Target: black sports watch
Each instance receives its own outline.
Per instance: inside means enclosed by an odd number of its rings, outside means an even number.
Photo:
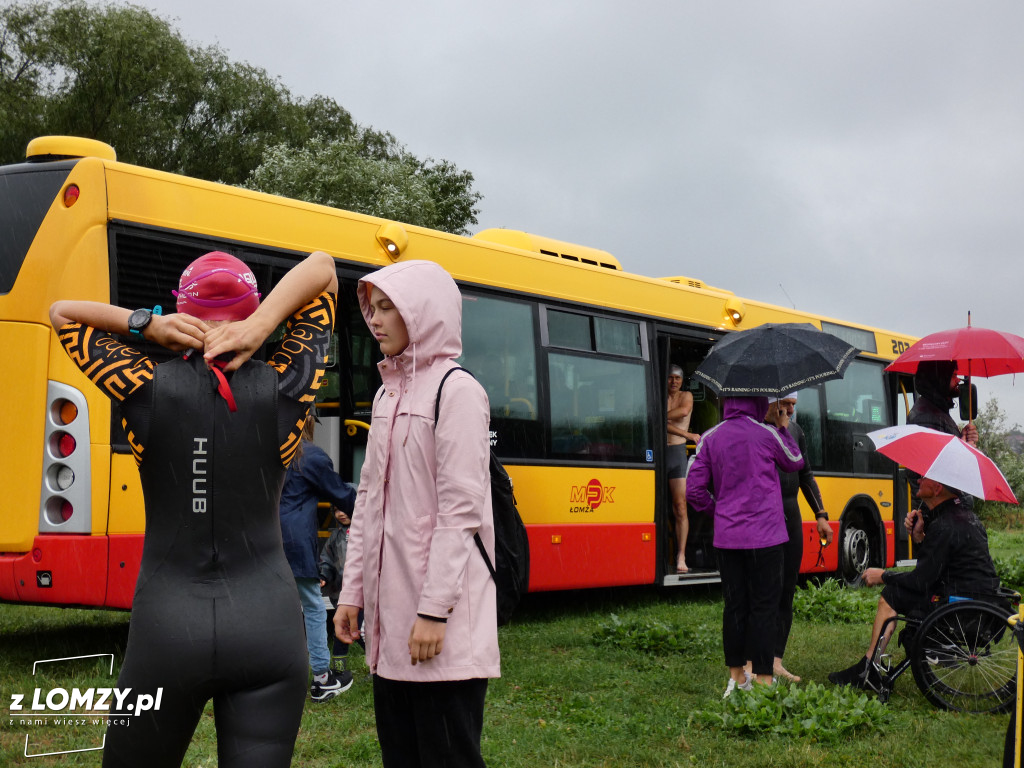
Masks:
[[[142,336],[144,330],[150,323],[154,314],[161,315],[161,307],[157,306],[152,310],[145,308],[140,308],[133,311],[129,317],[128,322],[128,326],[130,333]]]

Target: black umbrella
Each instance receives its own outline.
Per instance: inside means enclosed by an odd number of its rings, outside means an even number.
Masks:
[[[841,378],[858,351],[846,342],[807,323],[765,324],[752,329],[729,334],[715,345],[692,375],[717,393],[726,396],[765,396],[776,397],[828,380]]]

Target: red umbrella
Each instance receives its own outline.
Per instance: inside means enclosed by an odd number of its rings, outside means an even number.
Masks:
[[[887,367],[887,371],[915,374],[919,363],[925,361],[953,361],[957,363],[957,374],[964,376],[978,376],[987,377],[1009,373],[1024,372],[1024,338],[1013,334],[983,328],[971,327],[969,314],[967,327],[929,334],[916,342]]]
[[[890,427],[867,433],[879,452],[922,476],[984,499],[1017,504],[1018,502],[1003,474],[990,458],[958,437],[916,425]]]

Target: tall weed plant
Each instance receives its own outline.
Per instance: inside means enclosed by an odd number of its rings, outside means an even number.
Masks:
[[[817,584],[809,580],[802,589],[797,589],[794,599],[794,617],[817,623],[833,624],[838,623],[870,623],[874,618],[877,606],[877,590],[848,588],[833,578]]]
[[[824,742],[834,742],[847,739],[859,732],[885,729],[888,714],[886,706],[876,698],[858,690],[847,687],[826,686],[811,682],[804,685],[755,685],[751,691],[736,690],[719,704],[690,714],[689,721],[693,724],[745,736],[780,736]]]

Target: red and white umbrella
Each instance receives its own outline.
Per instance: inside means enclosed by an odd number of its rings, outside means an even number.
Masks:
[[[962,376],[977,376],[988,377],[1011,373],[1024,372],[1024,338],[1013,334],[984,328],[972,327],[968,318],[968,327],[937,332],[923,337],[913,344],[885,369],[889,371],[916,374],[919,363],[925,361],[952,361],[957,363],[956,372]]]
[[[1012,503],[1018,503],[1006,479],[993,461],[980,451],[957,437],[921,426],[907,425],[890,427],[867,433],[879,452],[922,476],[984,499]]]

